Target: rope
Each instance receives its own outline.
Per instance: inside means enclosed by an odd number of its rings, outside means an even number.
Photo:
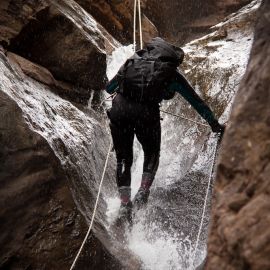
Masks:
[[[182,119],[198,124],[204,126],[208,127],[208,125],[194,120],[188,118],[181,115],[174,114],[170,112],[164,110],[160,110],[160,112],[168,114]]]
[[[218,146],[218,141],[219,143],[220,138],[218,137],[217,141],[216,141],[212,164],[210,174],[208,181],[208,183],[205,197],[203,209],[202,215],[198,232],[196,240],[195,245],[194,251],[192,257],[192,266],[194,266],[196,251],[197,253],[198,245],[202,229],[205,213],[206,212],[207,200],[210,188],[211,181],[214,171],[214,169],[216,158]]]
[[[103,182],[105,175],[111,150],[112,146],[112,139],[110,142],[109,148],[106,159],[102,175],[101,179],[97,196],[93,212],[90,224],[86,235],[76,256],[71,267],[70,266],[70,270],[73,270],[78,260],[86,242],[88,238],[91,231],[96,213],[97,208]]]
[[[139,25],[140,41],[140,48],[143,49],[143,45],[142,30],[142,26],[141,11],[141,4],[140,0],[138,0],[138,5],[139,21]]]
[[[134,53],[136,50],[136,30],[137,26],[136,25],[137,9],[138,7],[139,22],[139,26],[140,44],[140,49],[143,49],[143,43],[142,26],[141,8],[141,1],[139,0],[134,0],[134,10],[133,33],[133,41]]]
[[[134,18],[133,33],[133,47],[135,53],[136,50],[136,16],[137,4],[137,0],[134,0],[134,16],[133,20]]]

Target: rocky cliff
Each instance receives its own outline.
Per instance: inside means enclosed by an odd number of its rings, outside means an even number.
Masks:
[[[74,1],[33,1],[29,0],[25,1],[6,1],[1,1],[0,8],[1,13],[0,42],[5,49],[13,52],[31,61],[48,69],[57,81],[63,82],[60,87],[55,87],[56,90],[60,88],[59,93],[64,97],[76,103],[87,104],[89,97],[93,91],[101,89],[106,81],[106,53],[109,53],[119,45],[119,44],[111,35]],[[95,65],[91,64],[95,61]]]
[[[0,125],[0,169],[1,197],[0,202],[1,208],[0,269],[68,269],[71,264],[82,241],[87,227],[86,220],[91,216],[94,200],[96,196],[96,187],[107,146],[106,135],[94,118],[84,114],[70,103],[63,100],[51,92],[49,87],[26,76],[17,64],[7,58],[2,50],[0,56],[1,83],[0,92],[0,106],[1,110]],[[112,267],[119,264],[101,242],[93,235],[90,240],[91,247],[95,247],[94,251],[82,256],[88,261],[80,267],[84,269],[90,263],[101,269],[106,269],[106,264],[97,259],[101,257]],[[94,137],[104,136],[104,141],[99,142],[98,148]],[[76,193],[80,199],[84,198],[85,204],[73,200]],[[100,239],[104,239],[104,229],[99,229]],[[75,183],[83,178],[85,179],[79,186]],[[85,155],[85,161],[77,159]],[[80,140],[81,150],[77,144]],[[87,172],[81,172],[83,168]],[[103,211],[101,205],[99,211]],[[100,149],[94,152],[95,148]]]
[[[269,25],[270,1],[263,1],[260,11],[259,20],[256,30],[254,42],[248,67],[235,100],[231,117],[227,128],[222,146],[222,151],[219,163],[214,195],[215,199],[212,212],[213,220],[209,241],[207,269],[250,269],[263,270],[270,269],[270,195],[269,183],[270,169],[270,87],[270,30]]]

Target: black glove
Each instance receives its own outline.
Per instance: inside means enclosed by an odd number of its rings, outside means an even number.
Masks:
[[[217,121],[214,122],[210,124],[212,125],[210,125],[213,132],[216,133],[221,133],[223,136],[223,134],[225,130],[225,125],[218,124],[220,123]]]

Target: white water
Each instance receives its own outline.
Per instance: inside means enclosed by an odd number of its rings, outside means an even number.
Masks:
[[[108,55],[107,58],[107,76],[110,81],[117,73],[120,68],[125,62],[128,58],[132,56],[134,52],[132,43],[131,45],[127,46],[124,46],[120,47],[113,51],[112,55]]]
[[[179,269],[184,270],[192,269],[201,264],[206,255],[206,242],[209,219],[209,212],[211,200],[211,190],[207,202],[207,209],[199,241],[198,250],[193,258],[194,247],[198,233],[209,176],[211,169],[216,139],[210,132],[209,128],[196,125],[169,115],[162,115],[164,119],[162,123],[162,142],[160,166],[152,188],[147,208],[138,213],[131,231],[127,231],[128,248],[138,255],[144,264],[144,269],[151,270]],[[227,26],[228,35],[226,39],[212,40],[216,32],[185,46],[184,50],[189,57],[184,66],[185,70],[199,94],[207,98],[212,107],[221,112],[220,121],[224,123],[228,120],[234,96],[246,67],[253,38],[253,27],[240,28]],[[202,121],[196,113],[180,96],[162,105],[168,110],[177,114],[182,114],[190,118]],[[133,167],[132,182],[132,197],[136,192],[140,184],[143,159],[143,153],[137,141],[134,148],[135,160]],[[125,47],[115,53],[109,63],[108,73],[112,77],[126,58],[130,56]],[[120,203],[117,198],[107,198],[108,205],[107,216],[110,224],[116,218]],[[254,2],[235,16],[230,18],[230,23],[237,21],[255,11],[259,5]],[[211,78],[209,85],[206,85],[197,79],[202,74]],[[202,58],[200,66],[196,67],[196,58]]]

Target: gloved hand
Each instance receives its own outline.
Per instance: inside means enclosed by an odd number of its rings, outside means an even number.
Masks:
[[[223,136],[223,134],[225,130],[225,125],[222,125],[218,123],[220,122],[216,121],[212,123],[211,124],[211,128],[214,133],[221,133]]]

